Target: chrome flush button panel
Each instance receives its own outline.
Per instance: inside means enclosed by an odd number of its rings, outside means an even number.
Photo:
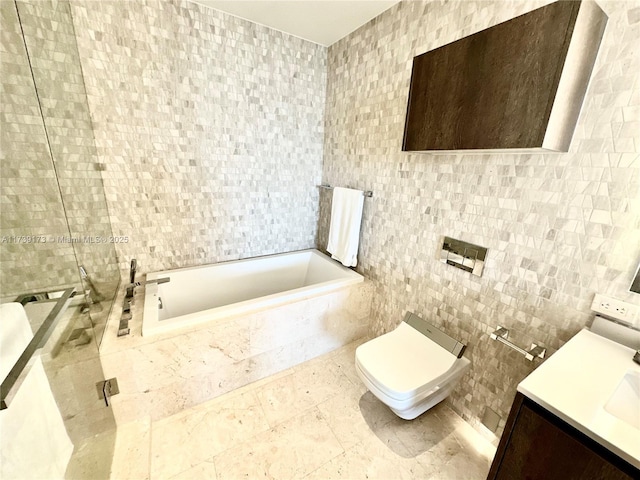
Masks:
[[[474,275],[481,276],[487,251],[487,249],[483,247],[444,236],[444,239],[440,257],[441,262],[451,265],[471,273]]]

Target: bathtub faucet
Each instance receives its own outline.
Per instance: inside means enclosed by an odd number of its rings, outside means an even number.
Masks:
[[[164,278],[155,279],[142,282],[134,282],[127,285],[127,288],[132,287],[130,288],[134,288],[140,286],[146,285],[159,284],[158,285],[170,282],[170,277],[162,277]]]
[[[130,283],[131,284],[126,285],[126,294],[125,299],[129,299],[129,304],[133,303],[133,297],[135,288],[140,286],[147,285],[158,284],[158,285],[170,282],[170,277],[165,277],[156,279],[140,282],[139,281]]]
[[[127,292],[124,299],[123,308],[123,314],[131,314],[131,308],[134,302],[133,294],[134,295],[135,288],[143,285],[160,284],[167,283],[170,281],[170,277],[165,277],[157,279],[142,282],[134,282],[126,285],[125,287]]]
[[[134,294],[135,288],[142,285],[153,284],[161,284],[166,283],[170,281],[170,277],[164,277],[159,279],[142,282],[136,282],[135,278],[137,270],[137,262],[135,258],[131,260],[130,268],[129,283],[125,286],[126,290],[125,299],[130,299],[128,303],[132,303]]]
[[[132,314],[131,310],[134,299],[133,300],[134,292],[136,287],[144,285],[169,283],[171,277],[166,277],[150,280],[143,282],[138,282],[134,281],[135,273],[135,259],[132,263],[131,277],[130,278],[131,282],[125,286],[126,290],[126,295],[123,302],[123,307],[117,335],[119,337],[127,335],[130,333],[129,322],[132,318]]]

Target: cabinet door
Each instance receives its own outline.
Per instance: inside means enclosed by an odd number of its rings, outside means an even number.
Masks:
[[[510,431],[505,430],[504,436],[507,440],[504,446],[502,440],[488,478],[503,480],[523,479],[532,480],[603,480],[630,480],[635,477],[636,469],[580,433],[564,422],[534,403],[518,394],[513,407],[518,409],[513,427]]]
[[[556,2],[428,52],[414,58],[406,121],[403,151],[420,151],[476,149],[536,148],[542,146],[553,102],[579,6],[579,2]]]

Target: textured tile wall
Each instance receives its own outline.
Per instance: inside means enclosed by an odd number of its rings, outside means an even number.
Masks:
[[[69,3],[65,0],[18,0],[16,3],[39,101],[68,226],[66,237],[73,239],[73,244],[55,239],[54,245],[61,249],[72,247],[77,264],[85,267],[91,282],[84,285],[84,291],[91,292],[91,317],[96,338],[100,341],[120,276],[103,185],[98,163],[91,121]],[[54,236],[47,232],[47,237],[53,240]],[[75,284],[80,276],[75,272]],[[39,269],[40,265],[34,262],[33,267]]]
[[[0,86],[0,185],[1,189],[0,208],[0,296],[12,299],[16,294],[76,283],[79,279],[72,245],[56,242],[57,237],[68,237],[69,233],[37,98],[18,19],[16,7],[13,1],[1,1],[0,6],[1,15]]]
[[[595,291],[640,304],[640,296],[626,292],[640,257],[640,61],[640,35],[639,2],[598,2],[609,15],[607,30],[570,153],[547,155],[439,155],[401,153],[401,148],[412,57],[531,10],[549,2],[441,1],[433,2],[402,2],[329,48],[328,64],[323,181],[336,185],[349,185],[374,191],[374,197],[365,201],[358,270],[373,280],[376,288],[373,305],[374,334],[395,328],[406,309],[419,313],[468,343],[473,367],[451,398],[452,406],[476,427],[487,405],[506,418],[517,385],[534,367],[514,351],[489,339],[488,334],[498,323],[510,329],[513,342],[525,346],[535,341],[549,347],[551,353],[592,320],[589,306]],[[489,248],[485,270],[481,279],[437,261],[444,234]],[[318,242],[325,240],[330,196],[322,194]]]
[[[95,144],[70,10],[69,3],[63,0],[53,2],[48,0],[18,0],[17,4],[47,133],[55,165],[71,236],[79,241],[73,245],[80,264],[84,265],[96,282],[111,282],[119,276],[114,245],[108,241],[112,235],[104,192],[96,155]]]
[[[128,237],[128,242],[116,245],[122,268],[135,256],[143,272],[313,247],[317,224],[318,193],[315,186],[321,178],[324,104],[326,80],[326,48],[190,2],[174,0],[166,1],[99,2],[72,0],[71,5],[112,225],[116,236]]]

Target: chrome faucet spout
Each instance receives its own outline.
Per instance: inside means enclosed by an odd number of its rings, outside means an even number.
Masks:
[[[140,282],[141,281],[138,281],[131,283],[125,286],[128,290],[130,288],[134,289],[137,287],[147,285],[158,284],[158,285],[170,282],[170,277],[164,277],[162,278],[149,280]]]

